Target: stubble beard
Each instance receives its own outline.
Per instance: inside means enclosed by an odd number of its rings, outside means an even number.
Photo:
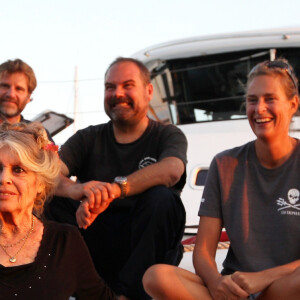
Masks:
[[[117,123],[121,125],[125,125],[129,123],[130,123],[130,121],[134,116],[133,112],[132,111],[124,112],[112,111],[109,116],[112,121],[113,122]]]
[[[10,109],[4,108],[0,106],[0,113],[7,118],[12,118],[17,116],[20,115],[21,111],[18,108],[14,109]]]
[[[119,122],[121,123],[125,122],[134,116],[135,113],[134,108],[134,102],[131,98],[127,97],[118,98],[114,97],[113,97],[107,102],[108,110],[105,106],[105,109],[106,113],[113,122]],[[124,107],[118,106],[118,104],[123,102],[127,103],[129,107]]]

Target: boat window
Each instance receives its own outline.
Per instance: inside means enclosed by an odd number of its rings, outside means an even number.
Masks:
[[[49,134],[53,137],[64,129],[71,125],[74,121],[74,119],[72,119],[63,114],[60,114],[53,111],[47,110],[41,113],[31,120],[32,121],[38,122],[42,123],[44,127],[48,130]]]
[[[204,186],[208,172],[208,170],[206,169],[199,169],[196,176],[195,183],[196,186]]]
[[[270,55],[275,51],[270,49],[252,50],[211,55],[165,61],[165,64],[158,69],[152,70],[152,81],[156,90],[151,105],[152,109],[155,113],[157,119],[164,121],[165,123],[186,124],[201,122],[241,119],[246,118],[244,89],[247,79],[247,75],[254,65],[262,61],[270,59]],[[298,59],[300,54],[300,48],[290,48],[286,49],[275,49],[276,57],[286,57],[295,69],[297,76],[300,72],[300,60]]]

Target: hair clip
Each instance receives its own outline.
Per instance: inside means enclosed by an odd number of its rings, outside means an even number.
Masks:
[[[59,146],[54,144],[53,142],[50,143],[42,147],[42,149],[51,151],[57,153],[59,148]]]

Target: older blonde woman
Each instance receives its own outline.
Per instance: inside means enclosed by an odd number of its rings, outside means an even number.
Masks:
[[[116,299],[115,295],[97,275],[87,249],[79,233],[75,227],[42,220],[41,216],[45,200],[52,194],[56,186],[60,170],[60,165],[56,147],[49,142],[46,132],[41,125],[36,123],[26,124],[19,123],[12,125],[3,123],[0,127],[0,298],[7,299],[46,299],[66,300],[72,295],[79,299]]]
[[[298,82],[293,70],[286,60],[280,60],[266,61],[255,66],[249,74],[246,91],[246,109],[249,123],[257,138],[245,145],[222,152],[215,157],[211,165],[206,183],[199,214],[201,215],[194,255],[194,265],[196,274],[166,265],[158,265],[149,269],[144,276],[145,290],[156,299],[169,299],[234,300],[247,298],[265,300],[300,299],[300,226],[299,199],[300,183],[299,179],[300,159],[300,142],[289,135],[289,127],[292,117],[298,111]],[[220,274],[216,268],[215,255],[222,227],[226,228],[231,244],[226,258],[223,264],[224,269]]]

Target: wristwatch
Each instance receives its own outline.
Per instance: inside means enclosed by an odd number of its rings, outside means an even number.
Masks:
[[[121,194],[119,198],[121,198],[122,199],[126,197],[127,193],[127,177],[123,176],[117,176],[116,178],[115,176],[114,183],[116,183],[120,186],[121,192]]]

